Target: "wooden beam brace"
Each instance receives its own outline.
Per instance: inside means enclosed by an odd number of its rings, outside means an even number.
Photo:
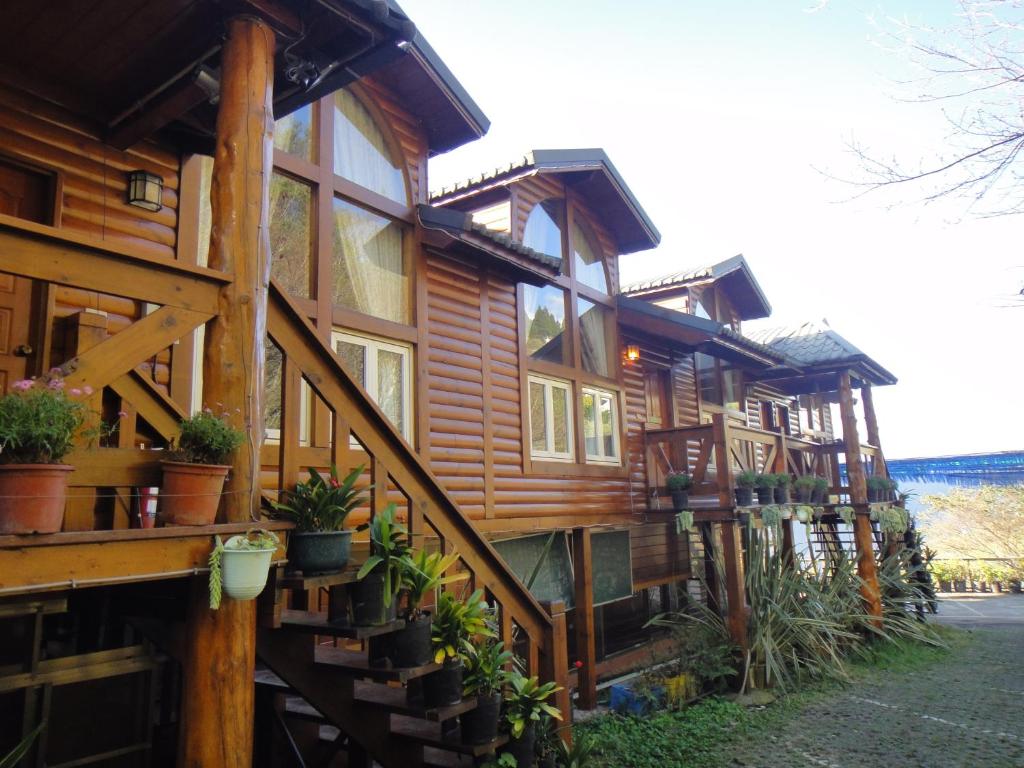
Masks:
[[[134,370],[113,381],[110,386],[122,399],[130,403],[135,409],[138,415],[153,427],[162,437],[168,441],[177,437],[180,431],[180,421],[190,415],[157,387],[152,381]]]

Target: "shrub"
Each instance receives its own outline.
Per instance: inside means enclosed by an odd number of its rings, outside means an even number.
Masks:
[[[669,491],[689,490],[692,486],[692,479],[690,475],[684,472],[675,472],[668,475],[666,479],[666,485]]]
[[[770,489],[775,487],[777,483],[776,475],[768,473],[769,474],[758,474],[755,479],[755,487],[762,489]]]
[[[740,488],[754,488],[758,477],[756,473],[752,471],[742,471],[736,475],[735,480],[736,486]]]
[[[180,426],[181,432],[173,453],[175,460],[197,464],[219,465],[226,464],[231,455],[243,442],[244,433],[228,424],[228,414],[216,415],[208,408],[183,421]]]

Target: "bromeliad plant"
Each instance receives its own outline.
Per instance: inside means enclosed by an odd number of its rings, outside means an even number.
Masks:
[[[423,550],[403,556],[401,563],[401,585],[406,591],[406,602],[405,618],[409,621],[415,621],[423,615],[421,607],[423,601],[428,594],[434,593],[444,585],[453,582],[458,576],[445,577],[445,573],[458,562],[460,556],[456,553],[446,555],[442,552],[429,553]]]
[[[384,606],[390,606],[397,596],[402,584],[403,563],[410,551],[408,529],[395,519],[396,507],[395,503],[389,503],[384,509],[373,517],[371,521],[359,527],[358,530],[368,530],[370,538],[370,555],[357,573],[357,577],[360,581],[378,570],[384,581]]]
[[[464,669],[463,677],[464,695],[485,697],[500,693],[508,677],[507,668],[513,660],[513,653],[504,649],[504,643],[492,639],[488,639],[477,643],[471,643],[463,655]]]
[[[547,703],[547,699],[562,688],[552,681],[541,685],[536,676],[527,677],[514,669],[509,678],[509,685],[505,695],[505,720],[513,739],[521,738],[531,724],[538,722],[543,712],[557,720],[562,720],[561,712],[555,707]]]
[[[431,641],[434,652],[434,663],[453,663],[473,652],[473,640],[481,638],[495,638],[497,634],[493,626],[493,611],[483,597],[483,589],[477,589],[464,601],[460,600],[448,591],[440,594],[436,607],[431,630]]]
[[[353,510],[367,502],[366,492],[358,490],[354,487],[366,468],[362,464],[340,481],[337,467],[332,465],[328,476],[324,477],[313,467],[309,467],[309,480],[296,484],[294,491],[285,490],[281,492],[284,500],[271,504],[278,516],[291,521],[295,524],[295,533],[343,531],[346,520]]]

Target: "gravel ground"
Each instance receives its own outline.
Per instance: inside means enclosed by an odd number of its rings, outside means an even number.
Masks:
[[[1007,622],[994,626],[987,615],[975,630],[966,622],[951,622],[970,629],[970,639],[943,662],[912,672],[870,672],[858,682],[804,708],[771,739],[730,745],[733,765],[762,768],[870,768],[893,765],[902,768],[1021,768],[1024,764],[1024,623]]]

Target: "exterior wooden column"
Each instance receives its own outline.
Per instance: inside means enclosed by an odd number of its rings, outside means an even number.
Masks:
[[[204,352],[204,403],[217,411],[224,410],[245,426],[247,439],[234,458],[220,511],[228,522],[249,522],[259,498],[259,453],[262,440],[262,396],[269,269],[268,201],[271,170],[273,117],[272,104],[274,34],[264,23],[253,17],[230,18],[222,58],[222,82],[216,133],[216,153],[211,195],[212,208],[211,267],[231,273],[234,281],[222,289],[218,316],[208,324]],[[225,599],[218,611],[209,610],[205,577],[193,578],[187,618],[178,763],[180,768],[248,768],[252,763],[256,602]]]
[[[721,523],[726,594],[728,611],[727,621],[734,642],[742,648],[746,647],[747,610],[740,527],[734,519]],[[726,414],[716,413],[713,417],[713,435],[716,469],[716,481],[719,493],[719,506],[723,509],[734,509],[735,503],[733,493],[729,426]]]
[[[575,626],[577,658],[582,664],[578,671],[578,707],[583,710],[595,709],[597,702],[596,648],[595,644],[594,616],[593,568],[590,529],[580,527],[572,531],[572,550],[575,575]]]
[[[854,528],[857,557],[858,573],[863,583],[861,591],[868,612],[873,616],[881,618],[882,613],[871,525],[867,510],[867,489],[865,473],[861,458],[861,452],[853,401],[850,373],[840,375],[839,402],[843,428],[847,473],[850,486],[850,498],[856,510]]]
[[[786,561],[792,566],[795,562],[795,553],[793,526],[794,522],[792,517],[781,521],[782,538],[781,545],[783,554]],[[772,471],[779,474],[788,473],[788,447],[785,435],[780,426],[776,444],[776,455]]]
[[[222,409],[245,428],[248,438],[234,456],[221,508],[226,522],[248,521],[259,502],[259,457],[263,436],[262,394],[264,377],[267,296],[270,274],[268,219],[269,184],[272,171],[274,33],[266,24],[252,17],[234,17],[228,23],[228,34],[223,53],[221,93],[216,128],[216,148],[211,190],[212,222],[209,267],[230,273],[234,280],[221,291],[218,315],[207,324],[204,353],[204,404],[218,412]]]
[[[561,738],[571,744],[573,715],[571,693],[569,686],[569,667],[567,647],[567,626],[564,603],[560,600],[547,602],[542,604],[552,617],[553,631],[550,637],[551,646],[543,649],[537,666],[530,666],[531,674],[539,674],[541,682],[554,681],[560,689],[554,696],[554,704],[562,713],[562,720],[559,727]]]
[[[861,391],[868,443],[878,449],[875,472],[878,475],[888,478],[888,470],[882,454],[877,417],[874,407],[872,389],[870,385],[863,385]]]

